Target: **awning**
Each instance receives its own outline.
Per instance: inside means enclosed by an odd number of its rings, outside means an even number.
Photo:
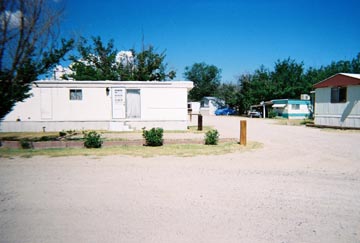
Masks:
[[[285,104],[275,104],[271,106],[274,108],[283,108],[287,105]]]

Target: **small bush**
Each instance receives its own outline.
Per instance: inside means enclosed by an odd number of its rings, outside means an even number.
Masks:
[[[143,129],[143,134],[142,134],[145,139],[145,145],[148,146],[162,146],[163,144],[163,129],[161,128],[153,128],[148,131],[144,128]]]
[[[41,136],[40,138],[36,139],[33,140],[35,141],[54,141],[58,140],[58,137],[56,136]]]
[[[205,137],[205,144],[208,145],[217,145],[218,143],[219,138],[219,134],[217,130],[215,129],[213,129],[206,132]]]
[[[60,131],[59,134],[60,137],[64,137],[68,134],[64,131]]]
[[[88,132],[84,132],[84,146],[87,148],[100,148],[102,145],[103,141],[100,134],[99,134],[95,131],[92,131]]]
[[[25,149],[29,149],[33,148],[33,146],[32,142],[26,139],[21,139],[20,142],[21,148]]]
[[[275,118],[277,116],[277,112],[273,110],[270,110],[268,113],[268,118]]]

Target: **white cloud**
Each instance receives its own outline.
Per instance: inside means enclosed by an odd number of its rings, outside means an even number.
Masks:
[[[21,23],[21,19],[22,15],[21,11],[17,10],[19,11],[13,12],[7,11],[3,12],[0,16],[0,19],[2,28],[4,28],[6,23],[7,23],[7,27],[10,29],[14,29],[19,27]]]
[[[119,51],[121,52],[117,53],[116,57],[116,61],[117,63],[121,63],[122,65],[126,65],[130,64],[134,62],[134,58],[132,52],[130,51]]]

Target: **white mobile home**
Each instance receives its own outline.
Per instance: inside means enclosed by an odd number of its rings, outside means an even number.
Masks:
[[[158,82],[142,81],[74,81],[43,80],[32,83],[32,96],[24,101],[16,104],[12,112],[10,112],[0,124],[0,131],[51,131],[91,129],[120,131],[156,127],[161,127],[166,130],[187,130],[187,93],[193,86],[193,82],[189,81]]]
[[[309,118],[311,115],[311,111],[312,109],[310,100],[285,99],[279,99],[277,100],[271,100],[273,112],[274,111],[275,111],[277,116],[278,116],[289,119],[302,119]]]
[[[324,80],[314,85],[315,91],[315,125],[348,128],[360,128],[360,74],[339,73]]]

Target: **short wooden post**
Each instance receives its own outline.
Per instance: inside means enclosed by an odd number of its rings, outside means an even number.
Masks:
[[[246,146],[247,140],[246,135],[247,137],[246,133],[247,133],[246,129],[247,130],[246,126],[247,126],[246,120],[241,120],[240,123],[240,145],[242,145]]]
[[[198,116],[198,130],[201,131],[202,131],[203,127],[203,117],[200,113]]]

